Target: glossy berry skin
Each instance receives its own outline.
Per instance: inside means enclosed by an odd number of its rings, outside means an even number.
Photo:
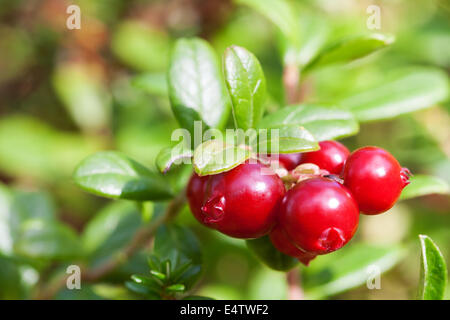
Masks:
[[[320,150],[317,151],[304,153],[302,156],[301,163],[312,163],[318,165],[322,169],[327,170],[331,174],[340,174],[344,166],[346,160],[350,153],[348,149],[342,144],[336,141],[319,141]]]
[[[325,254],[337,250],[346,244],[353,236],[357,229],[359,218],[359,210],[356,202],[347,188],[338,182],[327,178],[319,177],[301,181],[286,193],[281,205],[279,215],[280,226],[285,230],[287,236],[297,247],[314,254]]]
[[[354,151],[349,157],[346,162],[342,176],[345,185],[349,188],[358,204],[362,213],[369,215],[379,214],[388,210],[395,204],[403,189],[409,182],[409,170],[401,167],[397,160],[391,154],[385,150],[380,148],[369,146]]]
[[[201,209],[203,205],[206,188],[206,184],[210,176],[199,176],[194,172],[191,177],[188,183],[186,192],[189,205],[194,216],[199,222],[206,226],[207,225],[203,220],[203,215]]]
[[[208,176],[207,180],[203,185],[204,195],[194,196],[195,192],[188,189],[187,193],[193,214],[201,223],[232,237],[247,239],[260,237],[269,233],[276,221],[276,212],[285,193],[285,186],[279,177],[273,173],[267,174],[270,169],[261,163],[250,163],[246,162],[231,170],[226,172]]]
[[[316,255],[303,251],[296,247],[288,237],[282,228],[278,225],[274,227],[269,236],[272,243],[275,248],[281,252],[292,257],[296,258],[305,265],[308,266],[310,261],[316,257]]]

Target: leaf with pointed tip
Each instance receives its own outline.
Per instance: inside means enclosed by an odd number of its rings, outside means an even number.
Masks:
[[[146,168],[137,162],[118,152],[107,151],[97,153],[88,157],[79,164],[74,173],[74,177],[75,183],[83,189],[97,195],[113,198],[117,198],[142,201],[147,200],[161,200],[171,198],[172,192],[167,184],[162,177]]]
[[[359,121],[371,121],[389,119],[407,113],[434,106],[437,103],[445,100],[448,96],[448,84],[447,75],[440,70],[431,68],[412,68],[405,70],[397,71],[393,74],[385,78],[382,83],[374,87],[366,89],[360,92],[347,97],[341,100],[340,104],[354,113],[356,117]]]
[[[349,111],[338,108],[312,104],[298,104],[300,105],[287,106],[275,112],[268,115],[262,119],[259,125],[260,128],[280,128],[286,126],[294,126],[292,125],[302,126],[312,134],[317,141],[330,140],[344,137],[356,134],[359,130],[359,126],[353,114]]]
[[[194,169],[199,176],[215,174],[227,171],[232,169],[246,161],[250,156],[250,150],[244,146],[236,146],[217,139],[213,139],[205,142],[198,146],[194,152],[193,163]]]
[[[425,235],[419,235],[421,246],[421,270],[420,275],[419,298],[423,300],[442,300],[444,297],[447,281],[447,270],[445,260],[436,244],[432,240],[431,238]]]
[[[410,178],[410,184],[405,187],[400,197],[400,200],[410,199],[411,198],[423,196],[431,194],[449,194],[450,190],[449,186],[446,181],[437,177],[424,175],[415,175]]]
[[[252,148],[260,154],[294,153],[301,152],[314,151],[319,149],[318,143],[312,135],[303,127],[296,125],[292,125],[288,126],[284,126],[279,128],[273,128],[268,130],[260,129],[258,137],[253,141]]]
[[[324,49],[322,51],[315,59],[305,66],[304,70],[310,70],[316,68],[339,63],[348,63],[360,58],[362,58],[372,53],[388,46],[394,42],[394,37],[377,33],[359,36],[350,39],[346,39]]]
[[[169,171],[172,165],[176,164],[175,165],[183,163],[183,159],[190,158],[193,156],[193,150],[185,148],[184,149],[183,144],[179,144],[173,147],[167,147],[161,150],[156,159],[156,165],[160,172],[165,173]]]
[[[169,96],[174,114],[181,126],[187,129],[192,133],[194,130],[194,121],[202,120],[208,127],[217,128],[222,128],[226,124],[229,114],[231,104],[225,84],[222,78],[221,71],[218,60],[215,53],[209,44],[204,40],[197,38],[188,39],[184,38],[177,41],[172,52],[170,65],[168,73]]]
[[[233,114],[237,127],[246,130],[250,128],[254,128],[262,117],[264,112],[264,101],[266,94],[266,83],[263,71],[256,57],[244,48],[236,46],[231,46],[225,51],[223,59],[224,71],[226,83],[231,97],[232,102]]]

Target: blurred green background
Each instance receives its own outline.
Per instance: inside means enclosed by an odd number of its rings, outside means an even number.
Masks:
[[[263,15],[230,0],[0,0],[0,299],[32,298],[41,283],[49,283],[67,264],[71,264],[86,247],[91,247],[89,264],[95,264],[120,250],[140,225],[140,214],[130,202],[113,202],[84,193],[70,180],[73,169],[82,159],[96,151],[113,149],[121,151],[152,169],[159,150],[170,144],[171,131],[178,126],[170,110],[165,75],[171,43],[181,36],[199,36],[209,40],[220,56],[228,45],[237,44],[253,52],[262,63],[269,93],[268,110],[276,110],[285,103],[282,81],[283,63],[278,47],[278,31]],[[342,299],[406,299],[414,297],[419,279],[419,249],[418,234],[429,234],[440,247],[450,266],[450,196],[432,195],[398,203],[389,213],[376,217],[362,216],[358,233],[345,249],[315,260],[303,272],[303,286],[308,297]],[[372,4],[380,5],[381,12],[381,32],[396,35],[396,42],[390,48],[348,65],[324,68],[301,79],[304,101],[337,101],[355,91],[381,81],[395,69],[411,66],[431,66],[450,73],[450,5],[448,1],[415,0],[351,1],[300,0],[292,2],[304,16],[317,18],[317,29],[301,31],[305,37],[311,32],[324,32],[330,40],[367,32],[367,7]],[[437,106],[390,120],[363,124],[359,135],[342,140],[351,150],[364,145],[376,145],[387,149],[405,166],[413,172],[438,176],[450,183],[450,101]],[[199,238],[204,254],[205,270],[195,293],[215,298],[236,299],[286,299],[287,289],[284,273],[273,271],[262,265],[247,249],[244,241],[228,238],[199,226],[186,208],[177,219],[180,223],[191,227]],[[147,273],[146,258],[147,250],[143,250],[111,275],[78,291],[61,291],[57,298],[106,298],[110,299],[137,298],[122,285],[131,273]],[[372,262],[388,271],[382,275],[381,290],[370,290],[365,286],[366,268]],[[81,30],[66,29],[67,8],[72,3],[81,7]],[[103,235],[88,235],[85,227],[94,217],[109,228]],[[116,220],[108,217],[108,212],[121,212]],[[29,227],[45,230],[39,234],[26,231]],[[97,244],[102,236],[109,241]]]

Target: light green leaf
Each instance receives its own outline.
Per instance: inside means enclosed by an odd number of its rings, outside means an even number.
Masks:
[[[410,184],[404,188],[400,197],[401,201],[402,200],[413,198],[431,194],[449,194],[450,190],[449,186],[446,181],[437,177],[424,175],[415,175],[410,178]]]
[[[245,146],[236,146],[233,144],[228,144],[218,139],[214,139],[205,142],[198,146],[194,152],[193,163],[194,169],[199,176],[214,174],[230,170],[244,162],[250,157],[250,150]]]
[[[193,152],[191,149],[185,148],[183,142],[173,147],[167,147],[161,150],[156,159],[156,165],[160,172],[164,173],[168,172],[173,164],[183,164],[182,160],[187,158],[191,158],[193,156]]]
[[[167,77],[166,73],[145,73],[134,77],[131,81],[132,85],[137,88],[142,90],[149,94],[161,96],[166,97],[168,96]]]
[[[365,90],[342,99],[340,103],[343,107],[348,108],[353,112],[359,121],[372,121],[392,118],[407,113],[434,106],[437,103],[445,100],[448,96],[448,84],[447,75],[443,72],[439,70],[430,68],[416,68],[401,71],[389,76],[379,85]]]
[[[112,36],[111,43],[111,49],[114,55],[120,59],[124,63],[137,70],[144,71],[161,71],[166,68],[168,61],[168,55],[170,47],[170,41],[168,35],[160,30],[149,27],[149,24],[140,23],[135,21],[125,21],[117,26]]]
[[[90,156],[81,162],[76,169],[73,176],[76,184],[86,191],[102,196],[113,198],[119,198],[133,200],[161,200],[170,198],[172,194],[170,188],[163,178],[157,174],[152,172],[140,164],[118,152],[108,151],[106,152],[99,152]]]
[[[187,129],[192,133],[194,128],[194,121],[201,120],[208,126],[214,128],[221,128],[225,125],[229,115],[231,104],[222,75],[218,60],[213,50],[206,41],[196,38],[190,39],[181,39],[176,42],[171,57],[171,61],[168,73],[169,94],[173,112],[181,126]]]
[[[388,46],[394,42],[394,37],[376,33],[373,34],[360,36],[344,40],[322,50],[322,51],[315,59],[305,66],[304,70],[310,70],[316,68],[339,63],[348,63],[360,58],[362,58],[376,51]]]
[[[105,81],[99,73],[88,64],[74,63],[66,63],[57,66],[52,77],[52,82],[57,95],[77,125],[82,129],[88,131],[97,131],[109,126],[111,115],[111,97],[106,86]]]
[[[264,112],[264,101],[266,94],[266,82],[263,71],[259,62],[255,56],[244,48],[236,46],[231,46],[225,51],[223,59],[225,79],[231,97],[233,109],[233,114],[236,126],[245,130],[250,128],[254,128],[262,117]]]
[[[277,26],[284,36],[294,43],[296,42],[296,37],[299,27],[297,19],[293,8],[288,1],[284,0],[268,0],[264,1],[256,0],[234,0],[235,3],[242,5],[246,5],[264,16],[272,22],[276,26]]]
[[[301,104],[299,105],[287,106],[263,118],[259,125],[260,128],[278,128],[295,125],[302,126],[312,134],[317,141],[328,140],[349,136],[355,134],[359,131],[359,126],[351,112],[334,107],[329,107],[321,105],[307,104]]]
[[[308,268],[304,269],[303,279],[306,296],[310,299],[319,299],[329,297],[352,288],[362,285],[368,281],[371,271],[371,267],[375,267],[377,271],[383,272],[388,270],[401,260],[404,255],[404,251],[401,247],[372,245],[361,243],[355,243],[343,249],[318,258],[311,262]]]
[[[268,236],[265,236],[257,239],[246,240],[246,245],[256,256],[260,260],[269,267],[275,270],[281,271],[285,271],[289,270],[298,265],[299,261],[294,258],[284,254],[277,250],[272,244]]]
[[[260,154],[295,153],[300,152],[314,151],[319,149],[318,143],[312,135],[303,127],[296,125],[289,125],[278,128],[274,128],[269,130],[260,129],[257,139],[252,142],[251,147]]]
[[[445,260],[437,245],[432,240],[432,239],[425,235],[419,235],[421,246],[421,267],[419,293],[419,299],[426,300],[442,300],[444,297],[447,280],[447,270]]]
[[[112,202],[104,208],[91,219],[84,229],[81,240],[84,248],[90,259],[93,264],[106,258],[114,254],[129,242],[142,224],[141,215],[135,203],[124,201]]]
[[[79,240],[75,232],[67,226],[60,223],[44,221],[40,219],[29,219],[21,224],[19,232],[19,236],[17,240],[14,244],[14,249],[17,254],[31,258],[66,260],[81,257],[83,253]]]

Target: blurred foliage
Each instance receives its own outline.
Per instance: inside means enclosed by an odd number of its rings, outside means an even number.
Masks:
[[[183,166],[170,175],[170,186],[151,179],[157,174],[154,162],[159,151],[171,145],[171,134],[177,124],[170,108],[166,75],[172,44],[180,36],[200,36],[209,42],[212,52],[221,56],[228,45],[240,45],[255,54],[264,70],[268,95],[264,106],[269,113],[280,109],[286,102],[282,81],[284,63],[293,62],[310,69],[301,75],[302,97],[306,103],[339,104],[354,110],[361,123],[359,134],[342,140],[351,149],[370,144],[386,148],[417,176],[404,195],[405,200],[386,214],[381,227],[370,219],[362,219],[360,231],[346,249],[314,260],[308,268],[300,268],[306,296],[311,298],[390,299],[415,297],[419,280],[419,255],[418,234],[427,234],[436,242],[450,266],[450,102],[448,98],[448,76],[450,69],[450,8],[446,0],[391,1],[381,0],[376,2],[381,8],[381,33],[395,36],[395,41],[368,37],[366,8],[372,1],[232,0],[95,0],[1,0],[0,8],[0,299],[33,298],[36,288],[64,273],[66,265],[80,261],[92,267],[121,252],[139,228],[158,216],[165,207],[165,203],[146,203],[145,210],[131,201],[108,202],[85,193],[74,186],[71,176],[80,160],[99,151],[115,149],[138,161],[125,168],[140,171],[142,180],[131,180],[145,191],[157,187],[166,195],[168,189],[181,190],[191,170]],[[221,299],[286,299],[287,286],[284,274],[267,268],[247,249],[244,241],[227,238],[196,224],[187,207],[175,221],[184,228],[160,229],[154,244],[155,261],[148,263],[149,249],[145,247],[106,277],[80,290],[62,290],[55,297],[62,299],[133,299],[155,296],[154,279],[148,268],[164,276],[164,291],[157,287],[157,296],[190,294]],[[368,290],[365,285],[367,265],[378,264],[383,272],[380,290]],[[66,7],[71,4],[80,5],[82,18],[80,31],[66,29]],[[192,236],[199,238],[194,247],[202,252],[202,277],[198,280],[200,257],[194,252],[185,253],[184,241]],[[389,47],[369,56],[354,50],[354,43],[370,49],[390,43]],[[182,256],[173,256],[165,246],[171,243],[181,248]],[[192,272],[195,282],[183,281],[183,272]],[[393,100],[402,107],[393,114],[390,107]],[[430,181],[424,175],[434,175],[437,180]],[[167,260],[172,277],[167,275]],[[112,191],[96,190],[104,195]]]

